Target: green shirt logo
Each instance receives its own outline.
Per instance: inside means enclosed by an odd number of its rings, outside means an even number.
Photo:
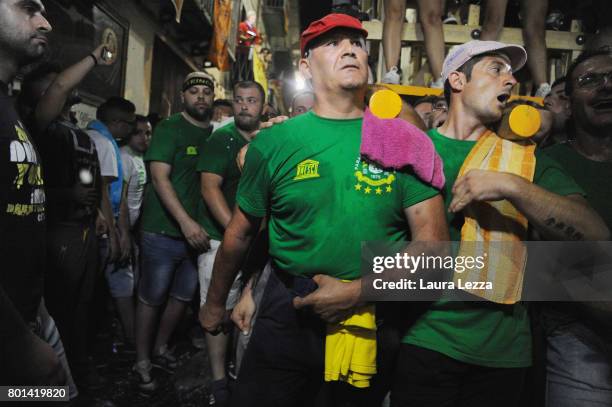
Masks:
[[[355,171],[355,175],[357,182],[354,186],[356,191],[361,191],[366,194],[371,194],[373,191],[375,195],[383,195],[383,193],[391,193],[393,189],[391,185],[392,185],[396,178],[395,175],[387,171],[382,170],[372,163],[364,162],[363,163],[360,158],[356,160]]]
[[[297,170],[294,180],[301,180],[320,177],[318,170],[319,162],[311,159],[307,159],[299,163],[296,168]]]
[[[196,146],[188,146],[186,150],[186,154],[191,156],[192,155],[198,155],[198,151]]]

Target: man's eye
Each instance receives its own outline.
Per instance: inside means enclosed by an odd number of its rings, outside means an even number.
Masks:
[[[338,42],[337,40],[332,40],[328,41],[326,45],[329,46],[335,46],[339,43]]]
[[[353,45],[357,46],[361,48],[363,47],[363,45],[361,41],[362,40],[353,40],[351,41],[352,45]]]

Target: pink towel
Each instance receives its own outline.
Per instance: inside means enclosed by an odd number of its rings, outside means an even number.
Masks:
[[[372,114],[370,110],[366,107],[362,128],[361,154],[371,160],[386,168],[400,169],[409,166],[420,180],[440,190],[444,187],[445,181],[443,170],[443,164],[430,138],[422,131],[412,124],[400,118],[388,119],[381,119]]]

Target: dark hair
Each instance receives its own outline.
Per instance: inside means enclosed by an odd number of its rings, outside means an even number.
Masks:
[[[507,57],[507,55],[499,52],[489,52],[480,54],[472,58],[456,70],[465,74],[467,81],[470,81],[473,68],[476,64],[486,57],[497,56],[495,57],[503,56]],[[444,83],[444,97],[448,105],[450,106],[450,99],[452,91],[450,84],[447,78]]]
[[[235,95],[237,89],[256,88],[259,92],[261,97],[262,103],[263,104],[265,100],[265,92],[262,86],[258,82],[254,81],[240,81],[235,84],[233,90]]]
[[[105,123],[109,123],[117,119],[117,113],[121,112],[122,113],[133,114],[136,110],[135,105],[131,102],[124,98],[120,97],[111,97],[104,102],[97,110],[96,114],[96,118],[101,121]]]
[[[150,123],[150,121],[147,117],[143,115],[137,114],[135,117],[137,118],[135,119],[137,123]]]
[[[506,108],[513,107],[520,105],[527,105],[535,108],[539,110],[546,110],[544,106],[531,100],[520,98],[516,98],[506,104]]]
[[[226,107],[233,108],[233,106],[231,102],[227,99],[218,99],[213,102],[213,108],[218,107]]]
[[[567,76],[562,76],[558,78],[551,84],[551,88],[553,88],[558,85],[566,82],[567,80]]]
[[[431,103],[432,105],[436,103],[440,98],[437,96],[433,95],[429,95],[418,99],[415,102],[412,107],[416,107],[421,104],[426,103]]]
[[[612,56],[612,53],[607,49],[596,49],[594,50],[586,50],[581,53],[572,63],[569,68],[566,74],[565,91],[566,95],[570,97],[573,92],[573,74],[576,68],[584,62],[598,56]]]

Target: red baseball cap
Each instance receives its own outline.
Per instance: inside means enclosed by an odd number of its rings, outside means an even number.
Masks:
[[[333,13],[327,15],[321,19],[313,22],[302,32],[300,40],[301,55],[303,56],[306,48],[309,43],[316,38],[329,31],[336,28],[344,28],[353,29],[360,32],[366,39],[368,35],[367,29],[366,31],[359,20],[349,15],[338,13]]]

